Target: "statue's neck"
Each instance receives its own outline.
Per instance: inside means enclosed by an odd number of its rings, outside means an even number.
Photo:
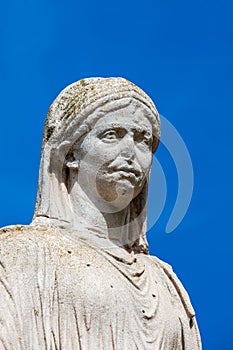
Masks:
[[[124,246],[128,243],[128,237],[129,225],[127,224],[129,220],[129,206],[119,211],[118,209],[112,207],[105,204],[104,211],[101,211],[99,207],[95,205],[88,195],[83,191],[77,183],[73,186],[69,196],[70,200],[71,214],[71,218],[72,229],[76,230],[76,231],[80,230],[80,223],[85,226],[91,231],[93,228],[93,232],[100,232],[107,238],[117,245]],[[103,206],[99,205],[103,210]]]

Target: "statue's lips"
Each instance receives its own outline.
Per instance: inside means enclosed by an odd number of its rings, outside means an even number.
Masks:
[[[121,168],[114,168],[108,169],[107,174],[107,175],[118,174],[122,177],[137,180],[142,177],[142,175],[141,171],[138,170],[133,168],[123,167],[119,167]]]

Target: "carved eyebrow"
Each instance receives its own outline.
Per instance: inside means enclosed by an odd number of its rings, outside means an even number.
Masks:
[[[152,136],[152,133],[149,131],[147,131],[149,130],[142,127],[138,126],[136,128],[132,128],[133,131],[135,132],[135,131],[139,133],[146,134],[144,135]]]
[[[116,123],[113,123],[107,126],[107,127],[104,125],[99,126],[96,128],[97,132],[101,132],[108,131],[114,129],[125,129],[125,127],[121,125]]]
[[[115,123],[113,123],[107,127],[103,126],[98,127],[96,131],[97,131],[97,134],[105,132],[112,130],[115,130],[119,129],[128,131],[127,130],[127,125],[123,126],[121,124]],[[144,134],[146,137],[148,134],[148,137],[152,137],[152,133],[146,128],[140,127],[141,126],[137,126],[129,129],[133,131],[134,133],[135,131]]]

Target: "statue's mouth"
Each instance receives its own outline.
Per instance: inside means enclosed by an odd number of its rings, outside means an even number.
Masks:
[[[105,170],[103,174],[106,179],[111,182],[113,181],[128,180],[134,186],[138,183],[143,179],[143,173],[137,169],[134,168],[129,166],[123,166],[121,167],[112,167]]]
[[[123,167],[114,167],[107,170],[110,170],[109,174],[116,173],[117,173],[128,178],[128,177],[132,177],[136,179],[140,178],[142,175],[140,170],[139,172],[139,170],[129,166],[130,167],[125,167],[125,166]]]

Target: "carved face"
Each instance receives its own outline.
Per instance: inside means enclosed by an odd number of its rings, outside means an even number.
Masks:
[[[77,180],[82,188],[97,205],[104,202],[120,210],[127,206],[133,198],[139,194],[149,174],[152,161],[152,127],[149,121],[145,116],[143,112],[143,107],[136,107],[132,105],[128,105],[127,107],[109,112],[104,116],[100,118],[84,139],[77,153],[80,160]]]

